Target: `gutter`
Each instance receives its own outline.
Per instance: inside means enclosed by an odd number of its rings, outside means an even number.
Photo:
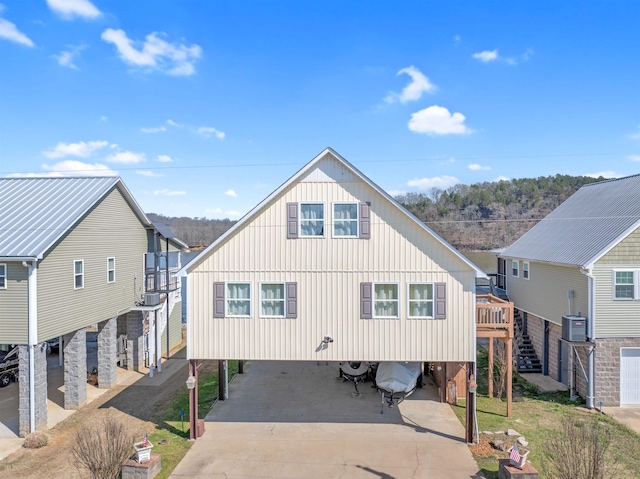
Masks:
[[[29,432],[32,433],[36,431],[35,422],[35,354],[34,349],[38,343],[37,338],[37,270],[38,266],[36,258],[29,258],[32,262],[31,266],[25,259],[21,264],[28,269],[28,345],[29,367]]]
[[[593,274],[593,266],[590,265],[586,268],[581,268],[580,272],[588,277],[588,322],[588,337],[589,341],[595,344],[595,278]],[[588,359],[587,378],[587,407],[594,410],[595,404],[595,346],[589,346],[587,354]]]

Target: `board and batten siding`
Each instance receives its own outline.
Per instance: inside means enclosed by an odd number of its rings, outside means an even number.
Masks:
[[[38,277],[38,341],[43,341],[115,317],[134,305],[141,297],[144,287],[144,255],[147,245],[147,234],[143,225],[116,187],[82,219],[51,251],[39,264]],[[84,289],[74,290],[74,264],[76,260],[84,260]],[[107,283],[107,257],[115,257],[115,282]]]
[[[321,162],[304,178],[284,191],[247,223],[214,249],[187,276],[189,358],[206,359],[251,359],[417,361],[473,361],[475,334],[475,271],[418,225],[403,214],[382,195],[333,160]],[[407,319],[407,291],[409,282],[444,282],[447,286],[447,319]],[[399,282],[400,315],[398,319],[360,319],[360,286],[361,282]],[[247,318],[213,318],[213,284],[225,281],[251,282],[252,288],[252,316]],[[371,224],[371,239],[332,237],[333,202],[370,202]],[[259,282],[297,282],[297,318],[259,318]],[[325,237],[287,239],[287,205],[291,202],[325,202]],[[334,341],[323,348],[322,339],[329,335]]]
[[[519,261],[519,277],[512,276],[512,260],[507,260],[507,293],[515,308],[529,313],[557,324],[562,325],[562,316],[569,314],[569,306],[568,291],[573,289],[572,309],[571,313],[575,315],[580,312],[585,318],[588,314],[588,277],[581,273],[579,268],[562,266],[533,262],[529,262],[529,279],[522,278],[523,262]]]
[[[640,270],[640,229],[636,229],[601,258],[596,264],[593,271],[595,279],[596,337],[600,338],[615,337],[621,338],[632,337],[640,337],[640,300],[613,300],[613,271],[617,269],[625,269]]]
[[[178,300],[175,304],[169,315],[168,327],[169,335],[169,344],[170,350],[181,344],[183,340],[182,335],[182,316],[181,314],[182,302]],[[167,329],[166,327],[162,334],[161,341],[163,352],[166,348],[166,339]]]
[[[0,289],[0,344],[23,344],[28,342],[28,268],[24,267],[21,262],[3,262],[7,267],[7,285],[6,289]]]

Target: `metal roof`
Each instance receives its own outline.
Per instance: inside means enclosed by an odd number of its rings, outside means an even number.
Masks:
[[[188,248],[188,245],[178,238],[173,232],[169,226],[164,223],[158,222],[152,222],[152,225],[155,230],[166,239],[173,242],[179,247],[184,249]]]
[[[623,178],[604,181],[585,185],[504,251],[501,256],[512,258],[584,267],[588,268],[629,234],[640,226],[640,174]]]
[[[49,248],[95,205],[102,198],[117,186],[146,227],[150,226],[150,223],[119,177],[50,177],[46,178],[0,178],[0,258],[42,258]]]

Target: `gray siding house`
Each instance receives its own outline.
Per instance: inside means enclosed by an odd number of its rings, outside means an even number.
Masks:
[[[542,361],[544,372],[555,379],[571,385],[586,399],[588,407],[596,407],[601,401],[605,406],[640,405],[640,174],[628,177],[595,183],[584,186],[501,254],[506,263],[505,271],[507,291],[516,308],[524,315],[528,333]],[[586,341],[572,341],[562,331],[563,316],[586,318]]]
[[[87,383],[86,356],[86,328],[98,328],[98,386],[108,389],[115,384],[117,362],[135,370],[158,359],[148,355],[149,350],[162,354],[182,340],[173,322],[180,324],[180,289],[173,273],[180,267],[180,250],[185,246],[165,229],[150,222],[120,178],[115,177],[68,178],[0,178],[0,345],[19,345],[20,435],[46,427],[47,417],[47,341],[58,337],[64,354],[65,409],[75,409],[85,404]],[[126,344],[126,351],[118,350],[118,344]],[[150,337],[149,330],[158,332]]]

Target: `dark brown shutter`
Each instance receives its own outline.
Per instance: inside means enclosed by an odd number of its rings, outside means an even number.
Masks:
[[[221,318],[225,317],[225,282],[214,282],[213,288],[214,294],[214,307],[213,318]]]
[[[434,318],[439,319],[446,319],[446,283],[435,283],[435,311]]]
[[[297,282],[285,282],[286,298],[286,318],[297,318]]]
[[[288,202],[287,205],[287,239],[293,239],[298,238],[298,202]]]
[[[370,228],[370,207],[368,203],[360,203],[359,233],[359,237],[363,239],[369,239],[371,235]]]
[[[360,315],[361,319],[370,319],[374,316],[372,314],[373,308],[373,284],[370,282],[362,282],[360,285]]]

